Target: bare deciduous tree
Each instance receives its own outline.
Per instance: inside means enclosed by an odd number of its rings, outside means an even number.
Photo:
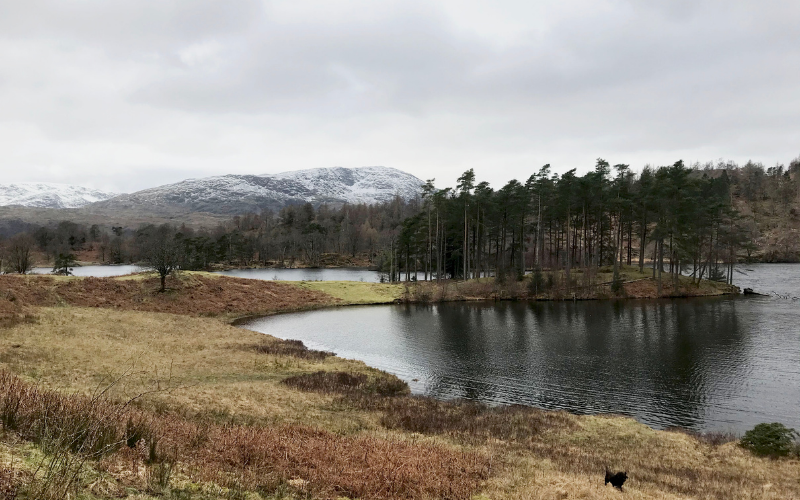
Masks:
[[[180,267],[183,255],[182,246],[176,235],[176,231],[172,226],[165,224],[158,227],[150,226],[140,231],[140,250],[142,259],[146,266],[159,274],[161,282],[160,292],[164,292],[166,288],[166,278]]]
[[[34,264],[33,250],[35,246],[35,241],[29,234],[20,234],[11,238],[8,242],[6,256],[6,260],[8,269],[15,273],[25,274],[33,268]]]

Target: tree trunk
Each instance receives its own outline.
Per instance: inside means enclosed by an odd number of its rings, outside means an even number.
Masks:
[[[658,264],[657,293],[658,298],[662,296],[662,283],[663,261],[663,239],[659,239],[657,244],[658,252],[657,260]]]
[[[644,261],[646,241],[647,223],[646,214],[642,220],[641,234],[640,241],[639,267],[640,273],[643,273],[644,265]]]
[[[567,214],[567,224],[565,236],[566,236],[565,268],[566,288],[568,292],[570,290],[571,278],[571,267],[570,244],[570,208],[568,205]]]

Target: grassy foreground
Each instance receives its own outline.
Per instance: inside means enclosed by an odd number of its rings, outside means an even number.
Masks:
[[[581,416],[523,408],[491,408],[465,403],[444,403],[408,396],[396,379],[360,363],[306,350],[299,346],[229,325],[233,317],[347,303],[390,302],[404,297],[403,285],[382,285],[383,295],[376,301],[370,284],[284,283],[273,284],[187,274],[172,283],[170,293],[157,295],[151,278],[97,280],[1,277],[0,305],[17,318],[0,329],[0,421],[0,497],[35,498],[161,498],[209,499],[308,498],[535,498],[663,498],[766,499],[800,498],[800,461],[759,459],[724,439],[653,430],[626,417]],[[603,485],[604,466],[629,471],[624,493]],[[73,476],[69,491],[57,489]],[[189,302],[184,314],[176,313]]]

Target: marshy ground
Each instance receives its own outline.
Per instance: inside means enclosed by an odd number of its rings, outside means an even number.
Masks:
[[[444,402],[410,396],[400,380],[365,365],[231,326],[235,317],[358,303],[379,303],[408,299],[421,292],[401,285],[317,282],[273,283],[228,278],[198,273],[183,273],[160,295],[155,276],[101,279],[0,276],[0,309],[6,320],[0,332],[0,406],[0,497],[35,498],[176,498],[188,499],[329,498],[535,498],[634,498],[771,499],[800,498],[800,460],[756,458],[723,436],[697,436],[682,432],[656,431],[629,418],[614,416],[582,416],[517,407],[491,408],[472,403]],[[500,290],[488,281],[456,284],[421,294],[429,301],[444,293],[447,300],[481,298]],[[630,474],[623,493],[602,483],[605,466]],[[503,294],[525,293],[525,284],[515,285]]]

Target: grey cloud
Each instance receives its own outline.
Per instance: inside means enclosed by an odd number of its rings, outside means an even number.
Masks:
[[[286,17],[279,2],[190,0],[94,1],[34,0],[26,2],[0,1],[0,123],[25,125],[19,129],[39,131],[30,142],[71,151],[69,162],[77,162],[81,151],[100,156],[121,170],[152,162],[177,175],[196,163],[203,173],[237,171],[231,160],[257,171],[260,154],[292,165],[312,167],[328,153],[330,165],[364,157],[363,163],[428,167],[452,160],[446,171],[499,162],[504,175],[524,165],[558,159],[564,168],[588,167],[598,155],[656,162],[687,154],[748,158],[760,154],[768,162],[797,155],[800,111],[795,82],[800,75],[800,3],[773,1],[669,0],[547,3],[543,19],[530,19],[530,30],[518,30],[527,20],[513,19],[514,35],[492,35],[477,14],[469,18],[468,5],[416,1],[344,3],[334,17],[315,10],[330,3],[292,3],[293,14]],[[316,149],[285,145],[288,137]],[[516,10],[515,2],[506,0],[498,8]],[[501,15],[493,20],[494,33],[502,29]],[[15,149],[14,159],[26,157],[22,149]]]
[[[499,50],[484,41],[455,33],[439,15],[426,18],[404,17],[402,11],[379,25],[357,24],[332,26],[306,25],[276,26],[265,20],[258,32],[247,38],[244,49],[228,51],[221,71],[206,73],[202,66],[185,68],[139,92],[136,97],[160,105],[224,112],[296,111],[314,113],[337,107],[338,100],[351,98],[354,113],[374,111],[416,112],[441,109],[452,111],[499,104],[513,99],[523,106],[560,99],[575,99],[585,92],[594,99],[599,91],[633,88],[651,98],[662,94],[668,99],[676,82],[690,92],[718,86],[721,79],[730,79],[730,74],[757,65],[762,55],[761,32],[741,32],[740,19],[722,14],[715,20],[689,15],[703,6],[687,3],[683,10],[680,6],[627,13],[612,12],[601,18],[572,18],[552,27],[541,42]],[[788,62],[796,55],[797,48],[787,48],[783,58]],[[681,85],[681,78],[695,80]]]
[[[340,99],[349,100],[355,111],[375,111],[400,108],[419,111],[422,103],[450,92],[463,83],[463,76],[470,70],[470,57],[484,49],[474,41],[457,39],[441,19],[419,18],[400,12],[380,24],[359,23],[335,26],[317,25],[283,26],[265,21],[260,30],[247,37],[244,49],[239,41],[231,43],[219,70],[209,74],[202,65],[182,67],[170,77],[142,89],[135,98],[167,106],[176,105],[186,109],[206,109],[210,111],[256,113],[264,111],[322,113],[340,108]]]
[[[211,0],[27,0],[23,2],[12,0],[1,0],[0,5],[0,37],[10,39],[44,38],[59,43],[65,40],[93,44],[107,49],[128,52],[161,50],[211,36],[221,36],[239,33],[262,14],[262,4],[257,0],[238,0],[227,2]]]

